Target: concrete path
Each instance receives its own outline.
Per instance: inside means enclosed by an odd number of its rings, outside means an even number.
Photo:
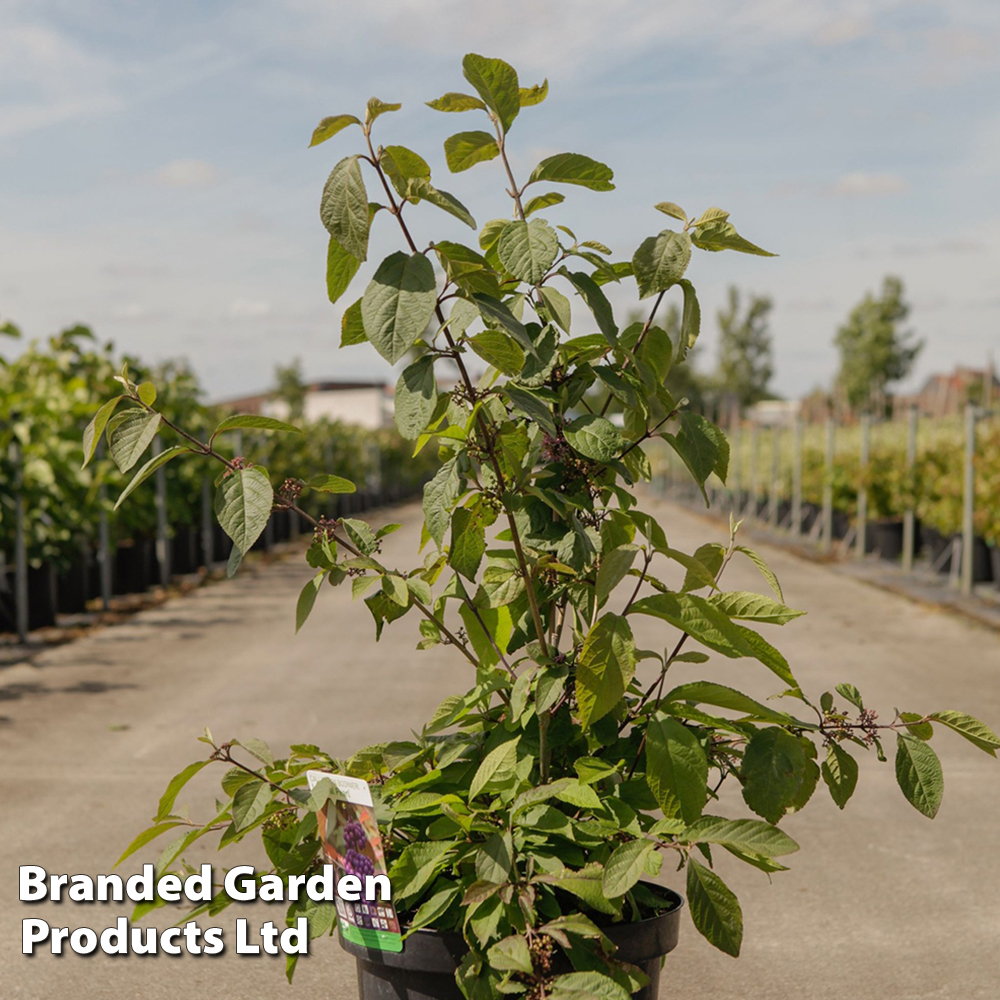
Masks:
[[[468,676],[464,661],[444,650],[415,653],[416,618],[391,626],[377,647],[367,611],[342,590],[323,592],[313,617],[298,638],[293,638],[293,603],[310,570],[295,558],[174,601],[0,674],[0,993],[4,1000],[105,1000],[201,997],[211,1000],[305,996],[352,1000],[354,969],[334,942],[320,942],[288,988],[281,959],[225,957],[139,958],[20,956],[21,917],[40,916],[54,924],[103,928],[128,911],[112,905],[19,904],[16,866],[32,862],[57,873],[107,872],[130,837],[146,823],[168,778],[200,753],[195,738],[206,724],[219,737],[256,735],[276,746],[313,741],[339,755],[368,742],[403,736],[423,721],[445,694],[465,688]],[[765,875],[721,858],[720,871],[742,898],[746,925],[744,956],[736,962],[706,946],[685,921],[680,948],[667,959],[661,996],[718,1000],[994,1000],[1000,996],[1000,765],[949,732],[934,740],[945,764],[947,791],[939,818],[931,823],[915,812],[895,789],[891,765],[865,759],[858,793],[842,815],[821,788],[805,813],[785,821],[803,849],[769,885]],[[839,680],[856,683],[878,711],[962,708],[1000,726],[1000,635],[777,551],[765,551],[785,586],[786,600],[811,614],[770,636],[787,655],[805,688],[816,695]],[[675,507],[660,506],[670,542],[687,551],[721,531],[717,525]],[[765,669],[745,660],[711,664],[712,676],[764,697],[776,689]],[[418,536],[418,511],[409,507],[394,514],[405,526],[387,541],[386,559],[403,563]],[[216,922],[233,942],[235,917],[247,916],[252,926],[284,916],[261,906],[233,907]],[[212,809],[212,785],[206,778],[180,797],[197,817]],[[760,589],[755,569],[734,562],[725,583],[733,589]],[[649,621],[639,640],[665,646],[670,632]],[[261,862],[251,844],[241,853],[206,860]],[[679,668],[678,679],[694,679],[705,667]],[[670,871],[664,881],[681,889],[681,876]],[[722,805],[738,815],[737,799]]]

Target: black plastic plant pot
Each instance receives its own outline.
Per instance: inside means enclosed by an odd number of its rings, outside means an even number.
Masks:
[[[866,529],[866,551],[877,554],[881,559],[889,561],[898,561],[902,555],[903,545],[903,522],[895,520],[870,521]]]
[[[996,544],[988,546],[994,585],[1000,591],[1000,544]]]
[[[385,952],[354,944],[340,937],[341,946],[356,958],[359,1000],[464,1000],[455,980],[455,972],[468,950],[462,935],[419,929],[405,940],[400,953]],[[657,1000],[662,959],[677,946],[683,898],[662,886],[649,886],[673,905],[665,913],[637,922],[603,926],[602,930],[617,947],[616,958],[637,966],[649,977],[650,983],[635,995],[635,1000]],[[562,956],[554,964],[553,973],[572,972],[569,964],[561,965]]]

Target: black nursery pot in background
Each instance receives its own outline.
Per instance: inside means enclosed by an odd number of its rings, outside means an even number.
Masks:
[[[469,949],[461,935],[420,929],[407,938],[400,953],[385,952],[353,944],[340,937],[341,946],[357,960],[359,1000],[464,1000],[455,980],[455,972]],[[657,1000],[662,958],[676,947],[683,898],[662,886],[649,886],[673,904],[671,909],[657,916],[637,922],[603,926],[602,930],[617,947],[615,958],[637,966],[649,977],[649,985],[634,995],[634,1000]],[[561,955],[553,964],[553,974],[573,971]]]
[[[894,520],[872,521],[866,527],[866,552],[877,554],[881,559],[889,561],[898,561],[902,555],[903,545],[903,522]]]

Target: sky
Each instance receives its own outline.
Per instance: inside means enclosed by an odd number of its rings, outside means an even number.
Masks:
[[[617,190],[603,194],[565,186],[566,202],[544,214],[628,258],[643,239],[672,223],[651,206],[670,199],[692,213],[721,205],[745,237],[781,255],[775,258],[696,253],[689,272],[703,306],[704,368],[714,363],[718,310],[729,284],[772,297],[777,392],[792,398],[831,381],[837,364],[832,336],[854,303],[891,273],[903,277],[912,309],[910,325],[927,344],[908,386],[957,364],[981,367],[1000,344],[1000,5],[994,0],[717,0],[702,2],[616,0],[406,0],[362,4],[325,0],[4,0],[0,7],[0,320],[13,320],[33,339],[79,322],[144,360],[186,357],[214,399],[267,389],[275,366],[299,356],[308,379],[393,378],[369,345],[338,351],[341,310],[362,293],[371,263],[337,306],[328,302],[325,284],[326,234],[317,215],[322,183],[338,158],[359,151],[356,129],[309,150],[309,136],[322,116],[362,110],[370,95],[405,106],[377,123],[377,142],[410,145],[432,164],[434,183],[470,205],[479,223],[511,212],[499,160],[449,176],[440,144],[453,132],[484,127],[473,115],[439,115],[422,104],[448,90],[466,90],[460,59],[467,50],[508,60],[526,85],[549,78],[549,98],[518,117],[508,143],[516,175],[524,179],[539,158],[562,150],[586,153],[613,166]],[[417,243],[448,237],[475,244],[471,231],[430,205],[410,209]],[[382,216],[373,235],[372,264],[399,246],[390,217]],[[614,299],[621,316],[629,308],[623,288]]]

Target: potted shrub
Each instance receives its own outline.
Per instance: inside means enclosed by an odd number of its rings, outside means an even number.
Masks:
[[[517,117],[545,100],[547,83],[525,87],[503,61],[469,54],[462,63],[469,90],[429,102],[437,112],[475,114],[483,128],[447,137],[444,156],[453,173],[496,159],[513,215],[478,227],[462,202],[432,184],[430,166],[417,152],[379,141],[399,105],[372,99],[363,115],[341,114],[322,120],[311,142],[355,140],[324,186],[320,215],[329,232],[328,288],[335,301],[363,265],[372,224],[398,229],[402,246],[375,267],[364,292],[344,313],[342,345],[368,341],[391,364],[406,360],[395,394],[395,423],[417,451],[436,451],[439,467],[424,489],[423,554],[412,568],[394,569],[380,559],[381,530],[357,518],[311,519],[299,506],[302,491],[351,491],[341,469],[307,470],[277,485],[247,457],[224,458],[214,442],[236,427],[285,432],[295,429],[269,417],[230,416],[205,440],[157,412],[155,387],[121,372],[122,393],[100,409],[84,436],[87,458],[103,432],[121,468],[132,468],[155,433],[170,435],[169,447],[134,473],[123,500],[162,463],[197,454],[219,461],[216,512],[233,545],[232,573],[275,509],[299,512],[315,530],[306,558],[314,574],[297,602],[297,626],[304,625],[321,585],[350,586],[372,614],[376,635],[405,615],[420,619],[420,649],[444,644],[469,663],[470,689],[446,697],[418,736],[364,748],[347,760],[335,760],[315,746],[296,745],[280,756],[257,738],[219,741],[206,731],[207,755],[171,780],[152,826],[129,845],[125,857],[162,834],[174,837],[156,866],[167,871],[201,838],[221,834],[222,846],[259,832],[277,875],[300,874],[321,862],[316,814],[331,798],[306,787],[307,769],[339,772],[368,780],[406,942],[398,955],[346,945],[359,959],[362,996],[625,1000],[656,995],[660,959],[675,944],[681,898],[652,882],[665,858],[685,870],[687,909],[697,929],[724,952],[740,953],[741,907],[712,864],[724,852],[769,873],[798,846],[779,828],[784,814],[804,807],[822,783],[842,808],[856,787],[858,751],[893,749],[901,791],[923,815],[934,817],[942,794],[941,764],[928,742],[938,726],[952,729],[991,755],[1000,742],[984,724],[961,712],[897,713],[881,722],[850,683],[814,698],[802,691],[783,655],[754,629],[795,619],[771,570],[736,538],[679,552],[636,492],[652,473],[643,445],[663,440],[701,489],[710,474],[726,479],[729,447],[723,432],[663,388],[670,366],[681,364],[699,332],[699,306],[686,272],[692,252],[733,251],[766,256],[715,207],[692,216],[671,201],[655,205],[672,223],[641,241],[630,260],[619,261],[585,229],[549,225],[544,211],[564,201],[564,185],[611,191],[612,169],[582,154],[547,156],[526,178],[514,176],[506,146]],[[710,679],[674,684],[675,665],[708,663],[711,655],[751,659],[773,674],[782,703],[763,703]],[[184,783],[212,762],[222,766],[218,815],[197,826],[174,813]],[[616,283],[645,301],[646,319],[620,329],[603,287]],[[765,594],[724,591],[725,568],[734,559],[751,560],[761,571]],[[424,236],[442,209],[478,233],[471,245]],[[313,937],[334,932],[334,905],[292,905],[290,916],[306,915]],[[738,783],[752,817],[718,816],[717,791],[724,782]],[[641,650],[632,634],[637,615],[662,624],[663,647]],[[682,334],[674,343],[656,321],[667,296],[683,306]],[[616,424],[602,412],[614,396],[624,417]],[[216,913],[230,901],[221,893],[202,908]],[[453,389],[440,388],[441,372],[459,374]]]

